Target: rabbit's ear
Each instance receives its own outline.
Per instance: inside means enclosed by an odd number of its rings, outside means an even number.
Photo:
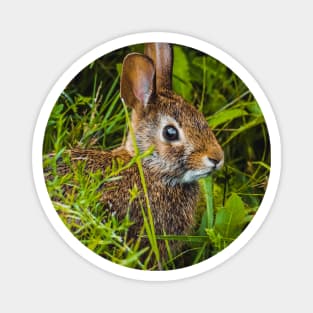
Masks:
[[[154,66],[151,60],[147,57],[141,54],[135,53],[131,53],[125,57],[122,70],[120,87],[121,97],[125,102],[129,106],[137,110],[141,110],[148,103],[149,99],[153,93],[154,87],[154,81],[155,71]]]
[[[163,90],[172,90],[172,78],[173,58],[173,54],[171,45],[167,43],[146,43],[145,46],[144,53],[153,60],[155,66],[156,74],[156,88],[157,94]]]

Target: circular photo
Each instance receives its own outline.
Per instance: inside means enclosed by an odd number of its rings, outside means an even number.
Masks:
[[[202,44],[213,49],[196,49],[197,44],[188,45],[188,37],[168,37],[163,41],[150,35],[144,38],[128,37],[124,46],[121,40],[105,49],[99,48],[83,58],[63,76],[46,102],[36,127],[38,147],[34,145],[34,167],[39,168],[35,178],[39,196],[42,192],[49,202],[42,201],[50,219],[56,223],[58,231],[77,245],[82,253],[93,254],[97,264],[106,269],[108,264],[114,264],[113,272],[122,273],[122,268],[150,273],[168,273],[196,267],[213,259],[235,244],[244,234],[257,216],[268,189],[273,156],[268,120],[275,124],[275,120],[267,101],[264,109],[270,113],[267,118],[256,94],[262,91],[253,90],[254,81],[249,85],[230,66],[234,61],[227,56],[219,58],[219,50],[207,44]],[[259,227],[270,206],[270,199],[260,220],[251,233]]]

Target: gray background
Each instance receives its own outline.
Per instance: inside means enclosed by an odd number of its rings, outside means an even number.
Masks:
[[[309,1],[253,1],[160,1],[62,1],[3,1],[0,8],[1,58],[0,62],[1,94],[0,150],[1,202],[0,230],[1,234],[0,312],[103,312],[118,311],[157,312],[163,311],[188,312],[204,311],[223,312],[270,312],[274,311],[293,312],[312,312],[312,217],[311,184],[312,168],[312,54],[312,8]],[[155,283],[140,282],[124,279],[105,272],[88,263],[69,248],[56,233],[45,216],[34,189],[31,166],[31,148],[34,125],[43,101],[55,81],[73,61],[99,44],[122,35],[143,31],[169,31],[187,34],[207,41],[228,52],[246,67],[258,81],[269,98],[278,120],[283,146],[283,166],[281,181],[276,200],[266,221],[255,237],[233,258],[211,271],[193,278],[175,282]]]

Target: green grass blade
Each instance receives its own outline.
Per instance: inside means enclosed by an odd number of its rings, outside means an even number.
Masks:
[[[155,256],[160,268],[160,255],[157,243],[154,224],[153,217],[151,209],[150,204],[147,187],[143,171],[142,163],[140,158],[136,158],[136,162],[140,176],[142,186],[144,194],[146,205],[147,215],[147,219],[148,223],[145,223],[147,233],[151,247],[155,255]],[[122,100],[125,113],[127,123],[132,140],[132,141],[134,148],[135,155],[139,155],[140,152],[136,143],[136,140],[133,128],[132,127],[129,117],[126,105],[125,104]],[[144,221],[145,219],[146,218],[144,214]]]
[[[204,179],[201,180],[200,183],[202,187],[204,196],[205,197],[206,209],[201,221],[201,224],[199,230],[200,235],[206,234],[205,233],[205,229],[214,227],[213,226],[214,221],[213,192],[213,180],[211,175],[210,175]]]

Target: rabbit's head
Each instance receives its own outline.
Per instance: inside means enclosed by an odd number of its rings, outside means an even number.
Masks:
[[[129,54],[124,58],[121,80],[121,96],[123,100],[132,109],[132,125],[136,138],[137,146],[142,153],[154,145],[153,153],[143,160],[144,165],[155,175],[161,178],[166,184],[173,185],[184,183],[189,183],[206,176],[214,170],[220,168],[224,161],[224,155],[222,150],[203,115],[181,97],[172,92],[172,49],[170,45],[165,43],[150,43],[145,45],[145,55],[136,53]],[[132,155],[134,151],[131,139],[129,135],[125,147]]]

